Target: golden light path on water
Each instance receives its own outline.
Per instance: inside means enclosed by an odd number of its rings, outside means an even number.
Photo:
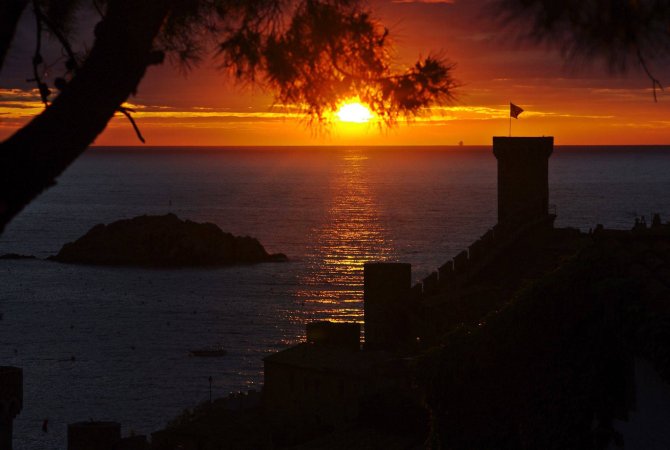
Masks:
[[[382,220],[370,180],[368,157],[364,150],[352,149],[345,153],[338,153],[336,167],[330,183],[330,203],[325,216],[319,227],[312,230],[311,245],[308,251],[307,271],[300,277],[296,294],[299,310],[293,319],[304,323],[314,320],[328,320],[342,322],[363,322],[363,266],[365,262],[387,260],[392,252],[393,245],[386,227]]]

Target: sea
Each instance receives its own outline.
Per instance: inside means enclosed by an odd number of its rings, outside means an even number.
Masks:
[[[363,321],[362,265],[367,261],[398,261],[412,263],[413,277],[417,282],[478,238],[496,223],[496,160],[489,146],[475,147],[397,147],[91,148],[58,179],[57,185],[46,191],[17,216],[0,237],[0,253],[34,254],[38,260],[0,260],[0,364],[24,368],[24,408],[14,422],[15,450],[65,449],[67,423],[94,420],[111,420],[121,423],[123,435],[148,434],[161,428],[181,412],[209,399],[210,392],[215,397],[262,388],[264,357],[303,340],[305,323],[316,320]],[[664,221],[670,219],[670,147],[556,147],[549,164],[551,210],[557,214],[556,226],[589,230],[598,224],[617,229],[630,228],[636,217],[660,214]],[[205,269],[145,269],[69,265],[43,260],[96,225],[145,214],[165,214],[171,212],[186,220],[215,223],[225,231],[258,238],[268,251],[288,254],[289,262]],[[219,358],[192,358],[188,350],[222,346],[228,354]],[[48,432],[41,430],[48,419]]]

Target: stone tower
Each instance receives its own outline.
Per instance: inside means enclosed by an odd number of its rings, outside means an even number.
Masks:
[[[369,350],[384,349],[394,349],[407,342],[409,330],[408,318],[409,306],[409,296],[411,284],[411,265],[403,263],[365,263],[364,268],[364,308],[365,330],[365,348]]]
[[[498,224],[522,224],[548,216],[548,200],[549,196],[548,181],[548,160],[553,150],[554,137],[493,137],[493,152],[498,161]]]

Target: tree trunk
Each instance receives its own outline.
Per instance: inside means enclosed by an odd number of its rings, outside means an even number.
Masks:
[[[18,22],[29,0],[5,0],[0,3],[0,70],[2,69],[6,55],[8,51],[15,33]]]
[[[170,0],[110,0],[105,18],[95,27],[96,38],[88,58],[65,89],[42,113],[0,145],[0,234],[11,219],[46,188],[55,184],[55,179],[87,148],[104,129],[119,107],[136,89],[151,61],[152,44],[170,10]]]

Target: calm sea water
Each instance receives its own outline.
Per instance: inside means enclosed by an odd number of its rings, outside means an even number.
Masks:
[[[25,407],[15,422],[16,449],[65,449],[66,424],[87,419],[121,421],[124,434],[154,432],[183,409],[209,398],[208,377],[212,375],[214,396],[257,387],[262,380],[262,357],[301,340],[305,322],[315,319],[362,320],[362,264],[372,259],[411,262],[415,279],[420,279],[462,249],[496,223],[496,161],[489,148],[348,148],[146,149],[91,149],[60,178],[59,183],[30,205],[0,237],[0,253],[15,252],[45,257],[56,253],[63,243],[76,239],[94,225],[143,214],[177,213],[182,218],[215,223],[228,232],[256,236],[270,252],[285,252],[291,259],[290,263],[200,270],[155,270],[73,266],[43,261],[0,261],[0,364],[24,367]],[[555,205],[558,225],[588,229],[598,223],[614,228],[630,228],[635,216],[657,212],[670,219],[670,148],[568,148],[557,148],[550,162],[551,203]],[[189,358],[188,349],[219,345],[230,351],[225,358]],[[49,418],[49,433],[41,433],[42,420]]]

